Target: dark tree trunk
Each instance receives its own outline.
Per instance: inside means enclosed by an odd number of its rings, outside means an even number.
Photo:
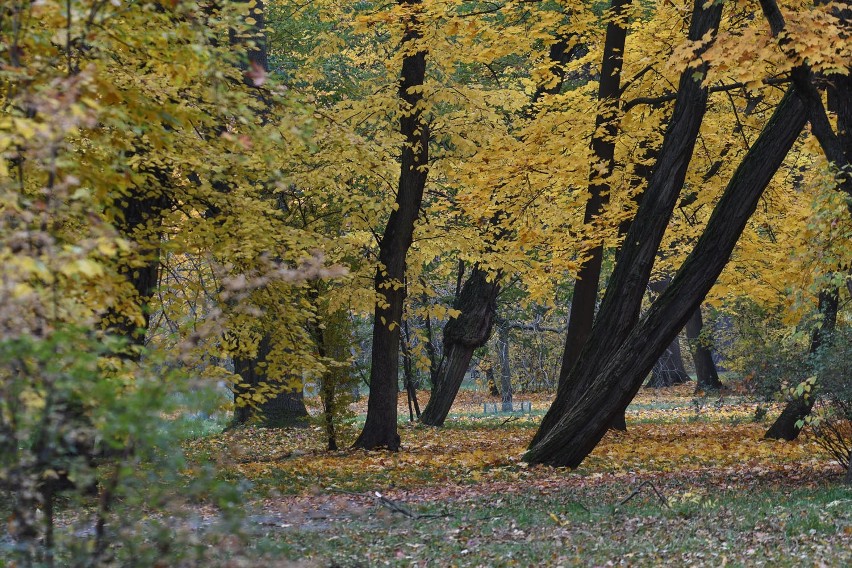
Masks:
[[[648,387],[655,388],[669,387],[687,382],[691,379],[689,375],[686,371],[682,356],[678,336],[674,339],[654,365],[652,371]]]
[[[170,204],[165,192],[169,182],[167,174],[158,168],[149,173],[151,179],[157,186],[153,191],[149,188],[136,188],[140,195],[132,195],[121,198],[123,202],[118,208],[120,213],[116,217],[116,227],[121,235],[138,245],[137,254],[142,261],[142,266],[123,266],[119,270],[132,286],[135,294],[135,301],[142,313],[143,321],[141,326],[134,319],[111,308],[105,314],[103,323],[110,332],[127,340],[129,346],[144,347],[150,318],[150,303],[159,283],[160,261],[159,234],[147,234],[152,229],[159,231],[161,217]],[[140,351],[130,351],[128,356],[134,359],[139,357]]]
[[[716,367],[706,340],[702,335],[703,321],[700,306],[690,317],[686,325],[686,333],[692,355],[697,377],[696,392],[704,392],[721,389],[723,385],[719,379]]]
[[[491,334],[496,310],[496,299],[500,289],[496,276],[489,281],[488,274],[476,265],[458,295],[453,307],[460,312],[458,316],[448,321],[444,329],[444,355],[439,369],[437,385],[421,416],[421,420],[424,424],[440,426],[444,423],[467,371],[474,351],[486,343]]]
[[[500,391],[497,385],[496,380],[494,373],[493,366],[489,365],[486,371],[486,379],[489,389],[489,394],[495,397],[500,395]]]
[[[584,224],[592,223],[607,201],[611,189],[608,177],[615,166],[614,153],[618,124],[618,102],[620,91],[620,80],[626,36],[626,30],[620,18],[631,0],[613,0],[611,9],[612,17],[607,26],[604,51],[601,67],[598,95],[601,110],[596,117],[595,133],[592,139],[592,149],[595,161],[606,177],[594,167],[589,171],[589,196],[584,215]],[[569,316],[569,321],[559,378],[560,385],[566,380],[582,349],[591,331],[594,318],[602,263],[603,245],[598,245],[589,251],[587,260],[581,266],[575,286]]]
[[[690,69],[682,74],[673,112],[656,165],[636,216],[625,238],[593,328],[584,348],[565,381],[561,381],[556,397],[533,440],[531,447],[537,446],[573,405],[585,397],[602,364],[618,349],[635,325],[638,317],[656,254],[681,190],[706,108],[707,91],[693,75],[701,70]],[[695,41],[707,35],[715,35],[721,16],[721,4],[706,4],[701,0],[696,0],[688,39]],[[673,339],[674,333],[663,345],[667,345]],[[649,336],[645,340],[656,341],[655,337]],[[651,365],[645,371],[646,375],[651,369]],[[534,453],[532,459],[539,460]]]
[[[430,364],[430,386],[431,394],[434,395],[439,379],[439,369],[440,363],[438,360],[437,352],[434,341],[430,315],[427,313],[424,320],[424,323],[426,331],[426,342],[425,347]]]
[[[798,397],[789,401],[778,417],[763,436],[767,439],[780,439],[791,441],[797,438],[801,430],[799,423],[811,413],[815,400],[814,396],[810,395],[806,397]],[[812,332],[809,353],[813,357],[820,348],[828,342],[835,328],[839,304],[839,297],[837,289],[822,291],[819,295],[819,310],[822,316],[822,322]]]
[[[583,352],[577,366],[590,375],[583,397],[566,410],[548,434],[532,445],[525,458],[528,462],[574,467],[579,465],[603,437],[614,416],[625,409],[635,395],[656,360],[697,308],[722,271],[740,235],[766,187],[806,123],[805,105],[791,87],[733,175],[696,246],[678,271],[669,287],[634,327],[625,334],[617,317],[619,312],[610,313],[611,306],[619,304],[604,301],[597,320],[607,329],[618,329],[625,339],[616,343],[590,340]],[[660,200],[653,197],[658,195],[659,175],[669,169],[665,164],[666,145],[665,141],[660,156],[660,166],[656,171],[631,230],[619,264],[625,260],[630,261],[624,270],[635,275],[636,271],[633,249],[646,249],[641,235],[645,233],[645,214],[656,209]],[[690,37],[707,25],[711,31],[717,27],[720,15],[719,6],[700,7],[705,4],[699,0],[693,20]],[[656,250],[648,250],[637,260],[644,264],[654,257]],[[618,264],[615,270],[613,292],[621,292]],[[682,81],[679,92],[679,100],[690,88]],[[677,110],[671,127],[676,129],[679,121]],[[600,331],[597,322],[591,338]],[[597,365],[581,364],[585,361],[596,361]],[[704,20],[704,24],[696,26],[697,20]]]
[[[268,378],[265,371],[265,362],[271,352],[271,340],[266,334],[259,343],[256,356],[252,358],[234,358],[234,370],[242,379],[243,386],[234,386],[234,396],[235,408],[232,426],[242,425],[251,422],[264,427],[276,428],[287,427],[306,427],[308,414],[303,399],[303,392],[301,388],[282,388],[282,382]],[[256,393],[268,394],[265,401],[255,404],[250,397]]]
[[[614,153],[618,128],[620,84],[621,71],[626,40],[626,29],[623,25],[622,16],[632,0],[613,0],[611,6],[611,18],[607,25],[598,92],[599,112],[596,117],[595,130],[591,143],[594,160],[589,176],[589,195],[584,214],[584,223],[592,224],[608,201],[611,190],[609,178],[615,166]],[[578,273],[571,304],[565,346],[559,374],[559,385],[566,380],[590,334],[594,320],[604,247],[600,244],[590,250]]]
[[[611,188],[609,178],[615,166],[614,153],[618,127],[621,71],[627,31],[622,18],[632,0],[611,0],[611,18],[607,24],[604,49],[601,65],[598,94],[599,108],[591,145],[595,163],[589,173],[589,195],[584,214],[584,223],[589,224],[593,222],[609,199]],[[558,388],[569,389],[569,385],[565,384],[591,332],[594,320],[603,256],[603,245],[599,244],[587,252],[588,256],[581,266],[574,287],[564,350],[559,373]],[[623,415],[613,422],[613,428],[626,431],[626,421]]]
[[[501,368],[501,411],[508,412],[512,411],[513,395],[511,376],[511,367],[509,353],[509,328],[506,321],[503,325],[498,325],[498,349]]]
[[[678,338],[676,337],[657,361],[653,368],[648,386],[652,388],[662,388],[684,383],[691,379],[685,369]],[[671,281],[670,276],[662,279],[649,282],[648,288],[658,296],[663,293]]]
[[[374,315],[370,386],[367,415],[364,427],[353,446],[367,450],[383,447],[396,452],[401,444],[397,430],[397,403],[400,332],[404,299],[404,282],[407,252],[412,242],[414,225],[419,213],[427,175],[428,160],[429,126],[423,119],[421,107],[422,89],[416,89],[424,84],[426,52],[418,51],[403,58],[400,86],[398,95],[404,105],[399,127],[405,141],[401,150],[401,168],[395,207],[389,218],[379,245],[379,264],[375,278],[375,291],[379,298]],[[418,21],[410,21],[401,48],[406,50],[421,37]],[[420,0],[401,0],[401,5],[417,5]]]

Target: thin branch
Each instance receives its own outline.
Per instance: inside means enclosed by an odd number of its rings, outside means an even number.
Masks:
[[[668,92],[656,97],[638,97],[625,102],[622,109],[625,112],[638,105],[643,105],[657,106],[667,102],[673,101],[677,96],[677,92]],[[740,82],[731,84],[714,86],[708,88],[708,94],[723,92],[745,88],[747,83]],[[781,78],[770,78],[763,81],[763,84],[769,86],[775,86],[789,83],[792,79],[783,77]]]
[[[667,508],[672,509],[668,501],[662,493],[648,480],[646,480],[633,490],[631,494],[617,504],[620,505],[624,505],[640,493],[643,488],[647,486],[650,487],[659,499],[662,505],[663,505]]]

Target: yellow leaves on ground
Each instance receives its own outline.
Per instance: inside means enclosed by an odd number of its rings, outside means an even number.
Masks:
[[[551,483],[554,477],[592,482],[601,475],[666,475],[711,476],[733,484],[762,475],[788,475],[801,469],[831,470],[831,462],[820,455],[818,448],[808,437],[792,443],[762,440],[767,424],[751,422],[755,406],[735,400],[718,402],[704,409],[683,387],[674,387],[661,395],[656,391],[643,391],[628,412],[628,432],[610,431],[588,459],[574,472],[543,467],[529,467],[519,460],[540,421],[540,416],[513,415],[483,416],[479,393],[463,393],[444,429],[406,423],[402,428],[403,449],[399,453],[354,451],[326,452],[322,450],[321,430],[275,430],[245,429],[190,443],[190,455],[210,454],[230,474],[273,483],[281,492],[303,493],[326,488],[353,490],[381,487],[412,489],[426,486],[463,485],[474,483]],[[548,397],[536,394],[533,398],[533,411],[544,411]],[[400,398],[402,412],[406,399]]]

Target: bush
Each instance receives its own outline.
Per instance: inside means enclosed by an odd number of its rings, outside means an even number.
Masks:
[[[17,561],[24,565],[92,566],[105,564],[150,565],[167,560],[170,565],[197,561],[207,553],[197,534],[176,528],[192,511],[193,500],[210,499],[226,511],[233,511],[240,494],[232,488],[215,482],[211,471],[200,467],[190,473],[182,458],[180,426],[186,422],[169,418],[189,410],[170,406],[177,398],[171,395],[187,381],[172,373],[163,375],[161,367],[137,363],[121,355],[121,342],[105,334],[75,326],[60,326],[41,337],[27,334],[0,340],[0,487],[5,495],[2,505],[9,520],[9,536],[0,540],[0,564]]]
[[[852,458],[852,327],[843,327],[835,331],[830,342],[818,351],[814,359],[814,371],[817,378],[818,400],[817,410],[807,421],[817,442],[845,468],[849,471]]]

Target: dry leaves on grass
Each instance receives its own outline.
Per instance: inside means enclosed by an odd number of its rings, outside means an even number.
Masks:
[[[825,476],[835,469],[808,437],[792,442],[762,440],[766,424],[737,422],[754,414],[754,405],[738,402],[695,405],[695,398],[673,388],[664,399],[656,392],[642,392],[629,416],[628,432],[610,432],[575,473],[541,467],[531,468],[520,460],[541,418],[534,416],[518,416],[506,424],[504,417],[488,417],[473,413],[457,417],[441,429],[415,424],[401,425],[403,447],[401,452],[324,451],[320,429],[282,430],[242,429],[191,443],[191,453],[213,457],[228,475],[263,481],[282,493],[303,494],[326,489],[361,491],[376,489],[406,490],[507,483],[523,486],[546,484],[555,479],[577,478],[587,482],[599,475],[630,475],[636,478],[688,474],[735,484],[758,478],[801,476]],[[463,410],[480,403],[467,394],[456,405]]]

